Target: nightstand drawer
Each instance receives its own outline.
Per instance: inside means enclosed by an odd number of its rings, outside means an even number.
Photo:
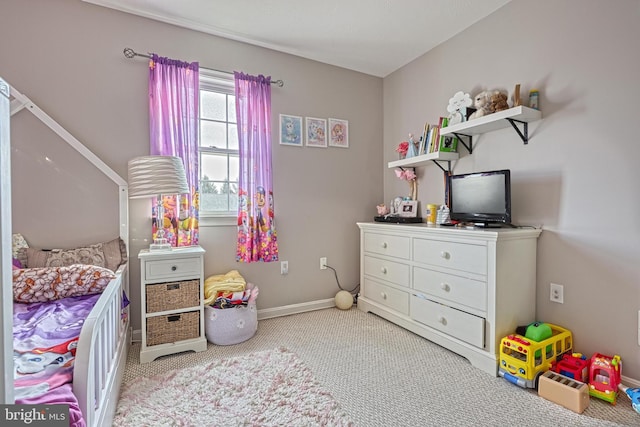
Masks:
[[[146,328],[146,341],[147,346],[151,346],[169,343],[174,343],[185,340],[197,338],[201,336],[200,325],[200,311],[194,311],[192,312],[187,312],[150,317],[147,319]]]
[[[146,313],[153,313],[172,310],[176,310],[199,306],[200,302],[200,280],[189,280],[191,281],[172,282],[146,285]]]
[[[167,260],[159,260],[155,261],[151,260],[145,263],[145,280],[149,281],[158,280],[180,278],[178,279],[191,278],[199,278],[202,270],[201,257],[191,257],[187,258],[179,258]]]

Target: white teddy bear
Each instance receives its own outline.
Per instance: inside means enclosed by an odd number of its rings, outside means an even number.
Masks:
[[[474,97],[473,105],[477,110],[469,116],[469,120],[481,117],[485,115],[493,113],[492,108],[491,97],[492,91],[482,91]]]

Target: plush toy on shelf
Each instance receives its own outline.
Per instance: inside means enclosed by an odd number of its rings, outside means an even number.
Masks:
[[[495,112],[505,110],[509,108],[508,101],[507,103],[508,96],[507,94],[496,90],[491,94],[490,99],[491,108]]]
[[[473,107],[477,109],[469,116],[469,120],[479,118],[489,114],[493,113],[491,101],[491,91],[482,91],[475,96],[473,100]]]

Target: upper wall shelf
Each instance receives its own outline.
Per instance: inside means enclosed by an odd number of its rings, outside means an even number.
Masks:
[[[455,135],[471,154],[472,152],[472,136],[509,127],[510,124],[521,138],[524,144],[528,144],[528,123],[541,119],[542,115],[541,111],[527,107],[519,106],[487,115],[479,118],[449,126],[440,130],[440,135],[446,135],[451,134]],[[469,145],[466,144],[463,137],[468,137],[469,141]],[[523,130],[521,131],[517,124],[522,124]]]

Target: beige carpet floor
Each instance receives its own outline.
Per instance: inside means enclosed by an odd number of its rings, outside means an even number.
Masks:
[[[590,405],[583,414],[578,414],[537,396],[535,392],[522,389],[500,378],[491,376],[470,365],[466,359],[376,316],[353,309],[346,311],[328,309],[259,321],[257,334],[246,342],[231,346],[217,346],[209,344],[207,351],[197,353],[189,352],[163,357],[146,364],[139,364],[140,344],[134,344],[129,352],[123,384],[173,369],[202,364],[215,360],[281,347],[296,353],[317,379],[334,397],[357,425],[365,427],[388,426],[496,426],[500,425],[543,426],[640,426],[640,415],[633,410],[629,399],[621,394],[616,406],[591,397]]]

